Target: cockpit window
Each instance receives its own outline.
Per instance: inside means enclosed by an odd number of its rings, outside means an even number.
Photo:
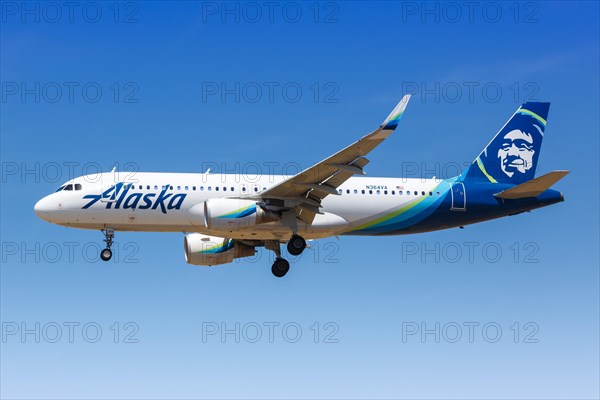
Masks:
[[[58,192],[64,189],[65,187],[65,185],[64,185],[60,187],[55,191]]]
[[[75,183],[75,190],[82,190],[82,185],[77,183],[76,185]]]
[[[72,191],[73,189],[73,185],[71,184],[69,184],[65,186],[64,189],[66,191]]]

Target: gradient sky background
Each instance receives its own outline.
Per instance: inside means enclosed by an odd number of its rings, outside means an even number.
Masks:
[[[55,10],[41,3],[2,2],[1,37],[1,248],[1,397],[6,398],[599,398],[599,189],[599,7],[597,2],[482,3],[471,11],[462,3],[396,3],[307,3],[279,4],[270,19],[268,3],[228,3],[228,14],[220,2],[79,3],[70,18],[67,6]],[[133,164],[143,171],[201,172],[214,163],[239,170],[253,163],[272,163],[279,174],[285,166],[307,167],[376,128],[408,88],[416,92],[395,135],[370,155],[369,176],[451,176],[461,164],[472,160],[524,99],[552,101],[538,172],[567,168],[573,172],[555,186],[566,194],[566,202],[527,214],[458,229],[405,237],[372,238],[352,237],[322,240],[300,257],[284,280],[271,277],[271,255],[261,249],[256,259],[213,268],[193,267],[184,262],[181,234],[117,233],[118,261],[94,262],[93,254],[103,239],[99,232],[68,229],[46,223],[33,214],[33,204],[69,178],[68,163],[79,176],[85,167]],[[234,335],[202,337],[207,324],[247,327],[237,344]],[[402,337],[405,329],[423,324],[430,330],[440,323],[439,344],[433,334]],[[39,322],[41,338],[5,334],[13,327],[34,329]],[[303,329],[299,341],[290,344],[294,329],[284,337],[282,327],[289,322]],[[239,92],[222,97],[205,91],[216,83]],[[102,338],[92,344],[93,329],[84,337],[82,327],[89,322],[102,329]],[[484,324],[503,329],[499,340],[493,344],[494,328],[482,334]],[[252,344],[254,322],[263,327],[263,336]],[[136,343],[125,343],[124,335],[137,326]],[[71,344],[65,323],[79,323]],[[53,323],[63,326],[62,336],[53,344]],[[453,322],[463,327],[462,337],[454,344]],[[272,344],[265,323],[278,323]],[[470,343],[466,323],[478,323]],[[114,322],[119,324],[120,337],[114,342]],[[303,95],[295,102],[293,89],[300,87]],[[103,92],[97,102],[92,101],[98,86]],[[272,100],[265,88],[276,84]],[[259,96],[253,90],[258,84],[266,90]],[[58,164],[62,179],[53,178]],[[315,344],[315,322],[320,334]],[[67,84],[75,88],[70,99]]]

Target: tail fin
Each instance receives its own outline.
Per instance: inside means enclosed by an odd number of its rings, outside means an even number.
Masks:
[[[548,114],[550,103],[534,102],[526,102],[518,109],[488,144],[463,175],[463,179],[488,181],[495,183],[504,183],[519,184],[534,179]]]

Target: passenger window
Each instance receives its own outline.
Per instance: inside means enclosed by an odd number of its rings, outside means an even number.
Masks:
[[[139,185],[139,189],[142,190],[143,188],[143,186],[141,185]]]
[[[170,186],[170,190],[173,190],[173,186]]]
[[[254,192],[258,192],[258,188],[256,187],[254,187]]]
[[[147,185],[146,189],[149,190],[150,190],[150,185]]]
[[[365,194],[365,190],[361,190],[361,193],[364,194]]]
[[[230,188],[232,192],[235,191],[234,187],[232,187]]]
[[[380,194],[380,190],[377,190],[376,193],[377,194],[379,195]]]
[[[188,186],[185,186],[185,187],[186,192],[189,188]]]
[[[354,192],[354,194],[358,194],[358,190],[355,189]]]
[[[369,194],[372,195],[373,193],[373,191],[371,190],[369,190]]]
[[[394,195],[395,193],[394,189],[393,191],[392,189],[391,194]]]
[[[424,196],[425,195],[425,191],[422,191],[422,195]]]
[[[177,187],[177,190],[181,190],[181,186],[179,184]]]
[[[154,185],[154,190],[158,190],[158,186],[156,185]]]
[[[340,189],[336,190],[339,192],[337,193],[341,195],[342,194],[342,190]]]
[[[387,195],[388,193],[386,189],[384,192],[384,195]]]
[[[399,195],[403,195],[403,191],[399,191],[398,193]]]
[[[430,191],[429,194],[431,196],[434,194]]]
[[[414,195],[418,195],[418,191],[414,191]]]
[[[242,188],[242,192],[246,192],[246,188],[244,185]]]
[[[219,191],[219,187],[217,187],[219,186],[215,187],[215,191]]]
[[[348,188],[346,191],[347,194],[350,194],[350,190]]]

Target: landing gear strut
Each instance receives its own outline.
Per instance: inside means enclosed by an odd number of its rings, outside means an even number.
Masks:
[[[304,250],[306,247],[306,242],[304,238],[298,235],[294,234],[291,238],[287,245],[288,252],[292,255],[297,256],[301,254]]]
[[[106,242],[106,248],[102,250],[100,254],[100,258],[104,261],[108,261],[111,259],[112,255],[111,247],[113,243],[114,235],[114,229],[112,228],[107,228],[103,230],[101,230],[105,237],[104,242]]]
[[[272,266],[272,272],[274,276],[280,278],[286,275],[289,270],[290,266],[288,261],[281,257],[280,245],[279,241],[269,241],[265,243],[265,247],[269,250],[275,251],[276,257],[275,261]]]

